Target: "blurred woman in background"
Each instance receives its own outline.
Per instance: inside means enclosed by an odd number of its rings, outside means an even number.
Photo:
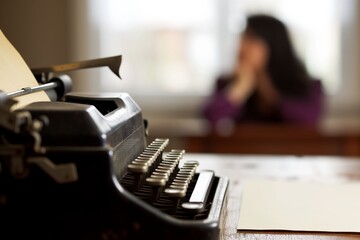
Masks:
[[[271,16],[261,15],[248,16],[246,28],[242,35],[234,72],[226,76],[222,76],[217,79],[214,93],[209,98],[202,111],[203,116],[215,125],[224,120],[230,120],[236,122],[283,122],[316,125],[320,118],[323,108],[323,89],[320,81],[312,78],[308,73],[304,65],[298,58],[291,43],[286,27],[281,21]]]

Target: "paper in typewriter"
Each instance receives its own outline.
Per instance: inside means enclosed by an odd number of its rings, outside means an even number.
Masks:
[[[360,232],[360,182],[344,183],[315,183],[293,182],[264,181],[252,181],[245,183],[241,205],[240,216],[238,224],[238,230],[278,230],[301,231],[336,232]]]
[[[37,81],[29,68],[21,56],[18,52],[8,40],[1,30],[0,31],[0,90],[6,92],[11,92],[26,87],[30,87],[38,85]],[[48,97],[45,92],[42,91],[15,98],[18,102],[14,108],[19,108],[24,106],[32,102],[39,101],[50,101]]]

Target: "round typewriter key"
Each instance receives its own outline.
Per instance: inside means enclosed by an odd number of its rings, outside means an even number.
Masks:
[[[200,164],[192,163],[185,163],[181,166],[184,167],[196,167]]]
[[[139,155],[147,156],[151,156],[156,159],[160,154],[160,153],[159,149],[158,151],[154,151],[144,150],[146,151],[142,151],[144,152]]]
[[[184,165],[180,168],[183,169],[195,169],[198,167],[195,165]]]
[[[190,164],[199,165],[199,162],[194,160],[189,160],[183,163],[186,164]]]
[[[139,161],[134,160],[134,161],[131,162],[131,164],[140,165],[148,165],[146,166],[151,167],[152,163],[151,162]]]
[[[168,160],[171,161],[169,160],[174,161],[180,161],[180,158],[174,157],[169,157],[167,155],[164,159],[164,160]]]
[[[174,165],[178,166],[179,162],[175,160],[163,160],[162,163],[170,164],[174,164]]]
[[[180,171],[187,172],[191,172],[195,170],[195,167],[184,166],[186,167],[182,167],[178,170]]]
[[[187,173],[191,175],[193,175],[195,171],[196,170],[186,169],[181,169],[180,168],[179,173]]]
[[[203,203],[191,202],[183,202],[181,206],[186,209],[191,210],[195,210],[202,209],[203,207]]]
[[[161,147],[165,145],[165,143],[161,142],[154,142],[150,143],[147,147]]]
[[[184,170],[192,170],[190,171],[195,170],[196,170],[196,167],[194,166],[183,166],[179,169]]]
[[[148,158],[152,158],[156,159],[159,154],[160,153],[153,151],[155,152],[153,152],[146,150],[144,151],[138,156]]]
[[[162,178],[166,180],[167,182],[169,179],[169,175],[164,174],[166,175],[160,175],[156,173],[156,174],[153,172],[150,177],[158,178]]]
[[[134,159],[136,160],[134,160],[130,163],[137,164],[141,164],[148,165],[150,167],[151,166],[153,162],[144,160]]]
[[[174,160],[168,160],[166,159],[161,162],[163,163],[174,164],[178,164],[178,161]]]
[[[154,142],[167,142],[170,140],[166,138],[157,138],[152,141]]]
[[[171,169],[163,168],[159,168],[159,166],[157,166],[154,170],[154,172],[156,172],[169,175],[169,177],[172,173]]]
[[[170,175],[172,171],[171,171],[168,169],[158,169],[158,168],[154,170],[157,172],[161,172],[166,173]]]
[[[174,153],[185,154],[186,151],[183,149],[173,149],[172,148],[171,153]]]
[[[160,169],[169,170],[171,173],[173,170],[171,167],[167,166],[163,166],[159,165],[156,169]]]
[[[160,152],[161,148],[161,145],[149,145],[144,149],[147,150],[153,150],[151,151],[157,150],[155,151],[159,150]]]
[[[177,175],[174,180],[190,181],[191,180],[187,177]]]
[[[161,146],[167,143],[164,141],[155,141],[151,143],[150,142],[149,146],[155,145],[159,145]]]
[[[172,157],[182,157],[183,155],[184,154],[170,152],[170,153],[167,154],[167,156]]]
[[[164,175],[166,176],[164,176],[153,174],[149,177],[152,178],[165,179],[163,180],[168,181],[168,176]]]
[[[140,157],[150,158],[154,158],[158,155],[156,153],[144,152],[140,154]]]
[[[167,188],[163,191],[167,194],[172,197],[175,197],[180,198],[185,197],[186,193],[186,190],[181,189]]]
[[[163,161],[158,165],[165,166],[172,166],[176,165],[176,162],[167,162]]]
[[[183,152],[182,152],[179,150],[177,151],[173,149],[173,150],[170,151],[169,154],[175,154],[180,155],[184,155],[185,151]]]
[[[178,167],[178,163],[174,162],[173,163],[169,163],[167,164],[171,164],[172,168],[174,169]]]
[[[143,155],[139,154],[141,155],[135,158],[138,159],[143,160],[147,160],[152,161],[156,159],[156,157],[155,156],[151,154],[152,155]]]
[[[171,151],[166,153],[168,153],[168,155],[182,155],[184,154],[179,152],[173,151]]]
[[[156,167],[159,168],[166,168],[164,169],[168,168],[172,168],[173,165],[169,164],[158,163],[160,164]]]
[[[139,155],[141,156],[139,157],[149,158],[153,158],[154,160],[154,161],[158,158],[159,154],[159,152],[151,152],[145,151]]]
[[[179,173],[189,173],[190,175],[194,175],[195,173],[195,169],[181,169],[180,168]]]
[[[193,173],[193,171],[189,170],[191,171],[183,169],[180,168],[177,174],[185,174],[192,175]]]
[[[170,172],[170,174],[172,174],[174,170],[174,167],[170,166],[158,166],[157,170],[158,169],[163,169],[171,171]]]
[[[191,169],[192,170],[196,170],[197,166],[193,165],[195,166],[188,165],[184,165],[186,166],[182,166],[181,169],[187,170]]]
[[[174,160],[178,160],[178,161],[183,157],[179,156],[175,156],[169,155],[171,156],[167,155],[163,158],[165,159]]]
[[[152,147],[161,149],[166,146],[162,143],[150,143],[152,144],[148,145],[148,148],[152,148]]]
[[[136,158],[132,161],[143,162],[147,162],[151,163],[152,159],[150,158],[138,157]]]
[[[175,159],[180,158],[181,158],[181,155],[169,153],[168,154],[167,153],[165,157],[168,158],[177,158]]]
[[[168,178],[170,176],[166,173],[163,173],[154,171],[153,173],[152,171],[152,175],[156,175],[166,177]]]
[[[147,151],[148,152],[155,152],[160,150],[158,147],[154,148],[156,147],[151,147],[149,146],[145,148],[143,152]]]
[[[175,180],[175,178],[172,182],[172,184],[179,185],[184,184],[182,185],[187,185],[188,186],[190,182],[191,181],[185,180],[186,181],[182,180]]]
[[[149,185],[154,186],[165,186],[166,184],[166,180],[161,178],[157,178],[150,177],[146,178],[146,181]]]
[[[148,150],[157,151],[161,151],[162,150],[162,146],[160,145],[151,145],[146,148]]]
[[[172,181],[170,185],[171,188],[171,186],[176,187],[186,187],[189,185],[186,183],[182,183],[174,182]]]
[[[161,148],[157,146],[149,146],[143,151],[154,152],[160,152],[161,150]]]
[[[168,143],[169,141],[169,139],[167,138],[157,138],[153,141],[155,142],[159,142]]]
[[[173,171],[176,165],[174,164],[161,164],[158,166],[160,170],[161,168],[159,167],[164,167],[166,170],[166,168],[171,170],[172,171]]]
[[[181,183],[177,182],[172,182],[170,186],[174,186],[178,187],[176,186],[183,187],[188,187],[188,183],[184,182]]]
[[[171,184],[169,188],[177,189],[181,189],[185,191],[187,191],[187,186],[183,185],[177,185]]]
[[[182,156],[183,154],[184,153],[176,152],[170,151],[172,152],[167,152],[167,155],[172,156]]]
[[[175,178],[173,181],[173,183],[188,183],[191,181],[188,179],[179,179]]]
[[[191,179],[189,179],[182,182],[176,181],[173,180],[172,184],[173,183],[187,184],[188,185],[191,181]]]
[[[190,163],[185,163],[181,166],[184,167],[192,167],[196,168],[198,165]]]
[[[128,171],[136,173],[146,173],[148,170],[148,166],[144,165],[140,165],[130,164],[128,166]]]
[[[147,162],[141,161],[137,161],[135,160],[130,163],[136,165],[142,165],[149,166],[151,165]]]
[[[178,172],[177,175],[177,176],[186,177],[187,178],[192,177],[192,174],[190,173],[182,173]]]

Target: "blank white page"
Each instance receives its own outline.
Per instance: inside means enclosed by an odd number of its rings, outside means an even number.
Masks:
[[[336,183],[321,183],[291,182],[260,180],[258,181],[250,181],[245,183],[242,198],[240,214],[238,226],[238,230],[277,230],[300,231],[341,232],[360,232],[360,182]]]

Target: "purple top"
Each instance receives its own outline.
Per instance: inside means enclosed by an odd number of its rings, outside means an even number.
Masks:
[[[263,116],[251,107],[250,100],[240,106],[233,105],[227,98],[224,88],[224,84],[219,83],[220,79],[217,83],[217,89],[209,98],[204,107],[202,113],[204,117],[214,125],[221,119],[232,119],[236,122],[277,122],[298,123],[310,125],[316,125],[321,116],[323,108],[323,90],[321,82],[318,80],[312,80],[310,90],[307,96],[300,98],[283,97],[273,115],[269,116]]]

